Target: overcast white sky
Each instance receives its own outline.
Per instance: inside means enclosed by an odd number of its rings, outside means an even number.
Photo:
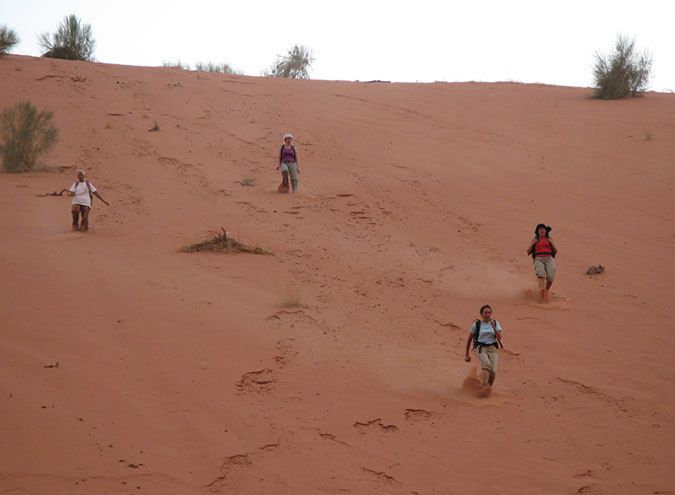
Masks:
[[[165,61],[229,63],[249,75],[257,76],[274,61],[277,54],[283,54],[296,43],[312,48],[316,60],[310,73],[313,79],[419,81],[520,81],[572,86],[592,86],[593,52],[609,53],[619,32],[636,38],[638,49],[650,49],[654,60],[651,90],[675,91],[675,0],[509,0],[456,1],[300,0],[289,2],[262,0],[213,1],[197,0],[114,0],[0,0],[0,23],[14,29],[22,40],[12,53],[37,56],[41,54],[36,37],[43,32],[52,33],[67,14],[75,14],[91,26],[97,45],[94,55],[99,62],[130,65],[159,66]]]

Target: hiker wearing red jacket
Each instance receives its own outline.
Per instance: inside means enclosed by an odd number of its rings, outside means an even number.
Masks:
[[[69,189],[69,195],[73,197],[72,206],[73,230],[88,231],[88,218],[92,203],[92,196],[95,196],[108,206],[110,204],[102,198],[95,187],[88,181],[85,181],[85,172],[82,170],[77,170],[77,180]],[[80,215],[82,219],[80,224],[79,219]]]
[[[535,272],[538,278],[539,294],[540,301],[548,301],[550,297],[549,291],[554,280],[556,271],[555,262],[554,258],[558,251],[553,240],[549,235],[552,228],[540,222],[535,229],[535,236],[528,246],[527,253],[533,257]]]

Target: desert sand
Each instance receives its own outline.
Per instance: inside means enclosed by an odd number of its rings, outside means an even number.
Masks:
[[[648,93],[644,98],[610,102],[590,99],[591,89],[512,83],[407,84],[287,80],[9,56],[0,59],[0,108],[25,100],[53,112],[61,140],[45,161],[51,171],[0,175],[0,492],[16,494],[660,494],[675,493],[673,277],[675,186],[675,94]],[[480,399],[461,387],[476,371],[477,358],[464,363],[464,346],[470,325],[487,302],[504,330],[499,372],[491,398]],[[540,305],[532,295],[537,283],[526,249],[538,222],[548,223],[559,250],[552,302]],[[71,232],[70,197],[37,196],[70,187],[80,167],[110,206],[94,200],[89,233]],[[179,249],[223,228],[238,240],[269,250],[273,255],[181,253]],[[293,132],[301,167],[299,194],[278,194],[277,156],[284,133]],[[602,275],[586,276],[587,267],[600,264],[607,268]]]

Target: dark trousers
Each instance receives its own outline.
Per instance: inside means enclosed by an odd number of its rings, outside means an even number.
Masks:
[[[77,204],[72,205],[73,229],[77,230],[88,231],[88,218],[90,210],[90,207]],[[82,219],[80,225],[79,218],[81,214]]]

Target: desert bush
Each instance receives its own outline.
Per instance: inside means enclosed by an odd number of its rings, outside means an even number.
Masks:
[[[228,232],[221,228],[222,233],[217,233],[210,238],[198,243],[183,247],[178,251],[187,253],[198,252],[211,252],[228,254],[245,253],[249,253],[256,254],[265,255],[272,254],[258,246],[252,246],[241,243],[230,237]]]
[[[615,44],[614,52],[607,56],[596,52],[593,73],[596,92],[594,97],[604,99],[615,99],[638,96],[647,88],[651,77],[652,57],[648,50],[638,54],[635,45],[635,40],[619,34]]]
[[[4,26],[0,26],[0,56],[8,53],[15,45],[19,43],[19,37],[15,31],[3,25]]]
[[[190,70],[191,68],[189,64],[185,64],[179,60],[178,60],[174,62],[166,61],[165,60],[162,64],[163,67],[174,68],[180,69],[183,70]]]
[[[270,68],[263,72],[263,75],[269,77],[276,77],[309,79],[309,70],[315,59],[310,49],[298,44],[288,50],[287,55],[283,56],[278,55],[276,60]]]
[[[306,308],[307,306],[302,301],[302,297],[300,292],[295,286],[289,285],[286,289],[279,302],[282,307],[299,307]]]
[[[40,156],[49,152],[57,142],[58,131],[52,122],[53,112],[49,111],[38,112],[37,108],[28,102],[20,102],[13,107],[5,109],[0,116],[0,154],[2,158],[3,167],[9,172],[25,172],[33,169],[37,164]]]
[[[203,63],[198,61],[195,65],[195,71],[210,72],[225,74],[242,74],[242,72],[236,69],[228,63],[215,64],[211,62]]]
[[[586,272],[587,275],[596,275],[604,273],[605,267],[601,265],[596,265],[598,266],[593,265],[595,266],[590,266]]]
[[[52,34],[46,33],[41,34],[38,39],[39,43],[45,51],[42,55],[43,57],[76,60],[89,61],[93,60],[93,54],[95,43],[92,33],[91,25],[82,23],[76,15],[73,14],[65,17],[63,21],[58,27],[56,32]]]

